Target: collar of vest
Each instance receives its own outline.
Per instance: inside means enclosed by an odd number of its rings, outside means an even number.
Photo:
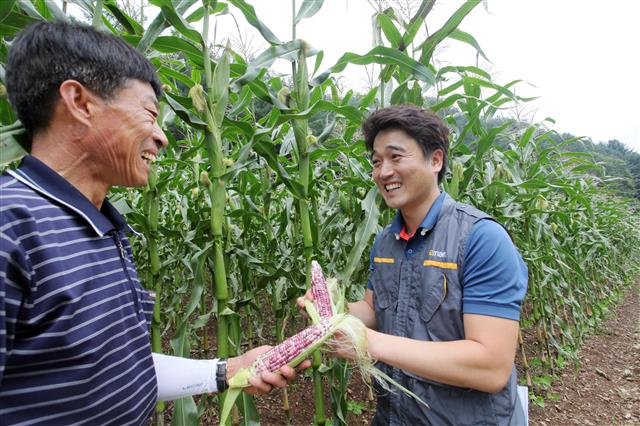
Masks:
[[[72,210],[85,220],[98,235],[102,236],[114,230],[135,232],[128,225],[123,217],[108,200],[104,200],[99,211],[78,189],[57,173],[35,157],[29,155],[24,157],[19,167],[15,170],[8,171],[9,174],[46,198],[51,200]]]
[[[446,198],[452,200],[450,196],[442,190],[437,199],[436,199],[424,218],[416,232],[423,236],[435,227],[444,202]],[[404,222],[400,211],[399,209],[396,213],[394,218],[390,225],[390,231],[396,236],[396,240],[400,238],[400,233],[404,225]]]

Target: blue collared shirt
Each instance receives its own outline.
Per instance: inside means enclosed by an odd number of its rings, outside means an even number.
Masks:
[[[526,292],[528,272],[526,265],[505,229],[493,220],[480,220],[473,227],[469,236],[463,264],[462,276],[463,294],[463,314],[475,314],[493,316],[519,321],[521,302]],[[446,192],[442,192],[433,204],[416,232],[406,241],[405,256],[409,258],[420,252],[426,239],[420,231],[433,229],[437,222]],[[400,234],[404,226],[402,214],[398,211],[389,227],[393,233]],[[377,236],[371,252],[370,271],[374,269],[373,255],[378,240]],[[372,290],[370,281],[367,287]]]
[[[149,331],[153,302],[138,280],[126,231],[128,227],[124,219],[107,200],[99,210],[70,183],[34,157],[26,156],[19,168],[0,176],[0,424],[69,424],[78,422],[88,424],[142,424],[150,417],[156,401],[157,386],[149,339]]]

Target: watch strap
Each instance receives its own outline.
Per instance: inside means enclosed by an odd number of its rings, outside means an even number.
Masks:
[[[227,358],[220,358],[217,363],[216,372],[216,381],[217,389],[218,393],[224,392],[228,388],[227,375]]]

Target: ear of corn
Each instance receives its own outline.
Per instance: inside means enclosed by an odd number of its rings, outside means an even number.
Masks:
[[[322,318],[331,318],[334,314],[333,305],[328,287],[322,269],[318,263],[314,260],[311,267],[311,281],[312,285],[311,287],[315,305],[319,315]]]
[[[330,328],[331,324],[329,320],[324,320],[317,324],[313,325],[290,337],[284,341],[256,359],[254,366],[256,373],[260,374],[265,371],[272,372],[278,371],[282,366],[287,365],[295,366],[301,362],[309,352],[313,351],[318,346],[322,344],[330,335]]]

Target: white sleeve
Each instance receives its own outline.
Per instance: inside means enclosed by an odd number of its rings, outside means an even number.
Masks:
[[[158,384],[158,400],[172,400],[199,394],[217,392],[216,374],[218,359],[208,360],[199,360],[159,354],[154,352],[152,355]]]

